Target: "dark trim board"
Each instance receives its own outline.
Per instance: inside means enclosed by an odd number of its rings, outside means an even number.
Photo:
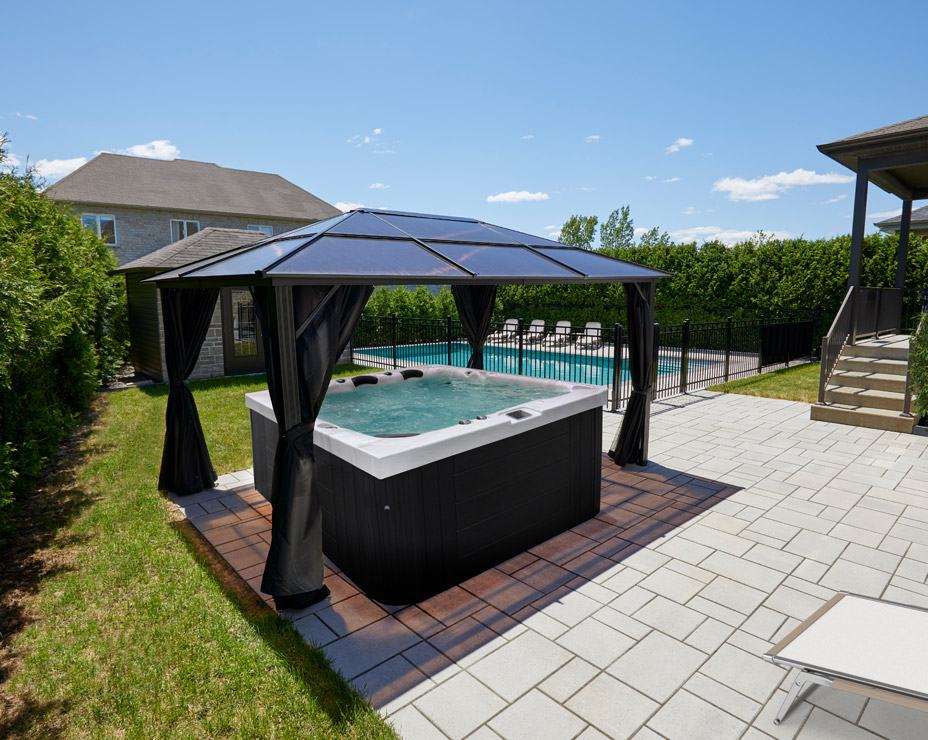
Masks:
[[[518,554],[598,514],[600,506],[602,409],[596,408],[385,479],[377,479],[316,445],[315,455],[323,514],[323,551],[367,595],[385,604],[415,604]],[[255,488],[268,496],[277,434],[275,423],[251,411]]]

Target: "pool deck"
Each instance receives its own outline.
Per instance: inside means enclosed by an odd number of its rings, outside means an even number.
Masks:
[[[603,458],[602,509],[597,517],[423,603],[402,607],[383,607],[364,596],[330,563],[325,575],[332,597],[308,610],[286,614],[307,640],[323,649],[335,668],[359,688],[406,740],[620,739],[664,740],[913,740],[928,737],[928,713],[819,687],[777,727],[772,723],[793,675],[760,659],[765,651],[840,589],[928,607],[928,438],[812,421],[807,404],[705,392],[655,402],[651,423],[650,466],[622,469]],[[229,564],[257,591],[270,536],[270,506],[252,487],[250,471],[221,476],[219,488],[174,500]],[[622,415],[607,413],[602,436],[606,449]]]

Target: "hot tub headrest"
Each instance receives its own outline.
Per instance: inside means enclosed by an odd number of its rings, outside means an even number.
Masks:
[[[379,383],[377,377],[370,375],[359,375],[351,378],[352,382],[356,388],[363,385],[375,384]]]
[[[422,378],[424,375],[422,371],[417,369],[405,369],[400,372],[404,380],[407,380],[411,378]]]

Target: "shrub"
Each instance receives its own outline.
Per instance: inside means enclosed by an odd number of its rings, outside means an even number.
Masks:
[[[66,214],[42,193],[32,171],[21,173],[9,168],[0,171],[0,530],[16,493],[29,489],[61,438],[68,432],[77,414],[88,405],[100,382],[111,376],[126,355],[127,324],[123,281],[109,274],[117,262],[103,242],[82,227],[78,218]],[[0,137],[0,165],[5,158]]]
[[[451,290],[448,286],[441,286],[435,294],[422,284],[412,290],[403,286],[377,286],[363,311],[364,316],[388,316],[395,312],[399,317],[430,319],[443,319],[449,316],[456,319],[458,315]]]
[[[910,360],[911,388],[913,399],[913,407],[918,415],[925,417],[928,413],[928,311],[922,313],[918,327],[910,338]]]

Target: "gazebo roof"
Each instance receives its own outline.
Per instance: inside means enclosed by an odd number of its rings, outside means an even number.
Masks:
[[[148,279],[162,286],[189,287],[253,284],[527,284],[649,282],[671,274],[473,219],[381,210],[359,209],[205,259]]]
[[[851,136],[831,143],[818,146],[819,151],[852,170],[856,172],[861,161],[866,161],[868,168],[868,179],[882,189],[905,200],[915,200],[928,198],[928,116],[923,116]]]

